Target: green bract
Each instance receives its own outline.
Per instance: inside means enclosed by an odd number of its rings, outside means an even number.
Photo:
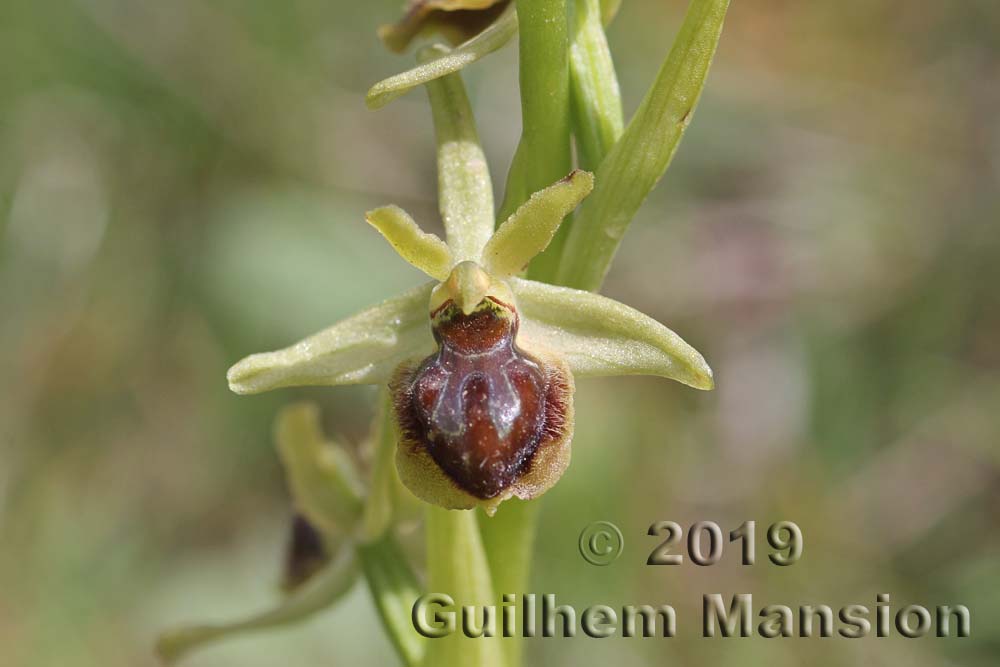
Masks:
[[[693,0],[674,44],[656,79],[621,136],[596,168],[597,182],[593,196],[581,208],[567,237],[556,278],[559,283],[589,290],[600,288],[614,254],[637,210],[667,169],[690,121],[704,85],[719,39],[730,0]],[[600,105],[600,84],[595,84],[596,91],[589,95],[592,107]],[[581,95],[577,103],[587,101],[586,88],[579,85]],[[591,79],[602,81],[596,69]],[[595,142],[581,142],[585,147]]]

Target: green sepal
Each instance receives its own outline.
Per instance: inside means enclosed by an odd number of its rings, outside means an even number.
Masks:
[[[527,350],[536,345],[561,356],[576,376],[651,375],[673,379],[698,389],[708,390],[714,387],[712,372],[702,356],[675,333],[652,318],[631,307],[594,293],[511,277],[508,281],[515,295],[521,319],[521,333]]]
[[[427,309],[430,293],[436,283],[430,282],[365,310],[285,349],[252,355],[235,364],[227,373],[230,389],[239,394],[252,394],[288,386],[363,384],[385,384],[402,361],[425,356],[434,350]]]

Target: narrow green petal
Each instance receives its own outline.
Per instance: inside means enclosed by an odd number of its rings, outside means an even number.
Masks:
[[[418,633],[412,625],[411,612],[414,601],[422,594],[422,588],[403,551],[390,531],[374,542],[359,545],[358,551],[364,573],[376,607],[383,621],[383,625],[399,655],[407,667],[419,667],[426,649],[427,639]]]
[[[452,265],[451,253],[447,245],[436,235],[423,232],[410,215],[402,209],[394,205],[380,208],[366,213],[366,220],[384,236],[403,259],[428,275],[438,280],[443,280],[447,277]]]
[[[233,622],[192,625],[165,633],[157,640],[156,649],[158,654],[168,665],[176,662],[195,649],[238,634],[283,626],[302,620],[328,607],[349,591],[358,577],[357,562],[353,548],[346,546],[339,555],[321,571],[286,597],[275,608]]]
[[[388,382],[394,370],[403,361],[427,355],[434,349],[427,310],[431,291],[436,283],[431,282],[363,311],[285,349],[252,355],[235,364],[227,373],[230,389],[239,394],[252,394],[287,386],[359,384],[382,384]]]
[[[571,26],[570,59],[570,73],[573,128],[581,167],[595,170],[622,134],[624,125],[620,91],[611,55],[603,27],[599,0],[574,0],[574,13]]]
[[[482,261],[486,269],[499,278],[517,274],[524,270],[530,261],[547,247],[565,217],[577,207],[593,188],[594,179],[591,173],[575,169],[565,178],[534,194],[503,223],[489,241],[483,251]]]
[[[437,143],[439,206],[448,244],[455,262],[478,259],[483,247],[493,233],[495,219],[492,186],[488,165],[480,143],[473,115],[461,76],[456,73],[431,82],[426,86],[432,110]],[[444,47],[430,47],[421,53],[432,52]]]
[[[366,102],[371,109],[379,108],[417,86],[455,72],[504,46],[517,31],[517,17],[513,4],[501,14],[496,21],[482,32],[444,55],[407,71],[388,78],[374,85],[367,93]]]
[[[692,0],[678,37],[656,80],[620,139],[601,163],[597,171],[595,190],[578,212],[566,240],[555,282],[573,287],[595,291],[599,289],[625,231],[642,203],[667,169],[689,122],[705,82],[720,36],[729,0]]]
[[[509,283],[516,297],[522,324],[522,336],[533,345],[543,346],[562,356],[575,374],[583,376],[634,375],[654,375],[670,378],[699,389],[711,389],[714,385],[711,370],[701,355],[671,330],[641,312],[614,300],[593,293],[510,277]]]
[[[297,403],[283,408],[277,417],[275,431],[278,451],[283,464],[295,507],[325,535],[343,535],[351,532],[360,519],[364,507],[362,485],[352,462],[342,446],[325,438],[319,422],[319,411],[313,403]]]

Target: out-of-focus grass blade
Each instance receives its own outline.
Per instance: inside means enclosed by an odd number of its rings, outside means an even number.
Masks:
[[[419,667],[426,647],[425,639],[414,630],[411,620],[411,610],[414,603],[421,594],[421,587],[402,550],[391,533],[386,533],[378,541],[359,546],[358,550],[363,570],[376,606],[394,646],[407,667]]]
[[[622,135],[624,124],[620,92],[614,66],[602,23],[600,0],[574,0],[574,11],[571,23],[570,64],[571,102],[573,127],[581,169],[594,170]]]
[[[721,32],[729,0],[692,0],[680,32],[659,74],[621,138],[604,159],[597,171],[595,189],[579,210],[566,241],[556,283],[591,291],[599,289],[625,231],[639,207],[668,167],[692,115],[705,81]]]
[[[381,107],[415,87],[459,70],[504,46],[517,31],[518,22],[514,4],[512,4],[485,30],[444,55],[404,72],[385,79],[374,85],[367,93],[366,102],[369,108],[376,109]]]

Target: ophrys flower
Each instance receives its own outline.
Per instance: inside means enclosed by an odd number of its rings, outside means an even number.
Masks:
[[[519,278],[517,274],[547,246],[562,220],[592,190],[593,176],[579,171],[533,196],[483,242],[469,242],[473,229],[456,224],[451,245],[421,230],[410,216],[396,206],[372,210],[367,217],[403,258],[435,280],[372,307],[286,349],[247,357],[228,372],[230,387],[239,394],[297,385],[391,384],[402,437],[395,457],[402,482],[419,498],[448,508],[470,508],[480,504],[491,512],[507,497],[533,498],[553,486],[568,465],[573,422],[573,376],[647,374],[672,378],[699,389],[712,388],[712,374],[701,355],[665,326],[626,305],[595,294]]]

